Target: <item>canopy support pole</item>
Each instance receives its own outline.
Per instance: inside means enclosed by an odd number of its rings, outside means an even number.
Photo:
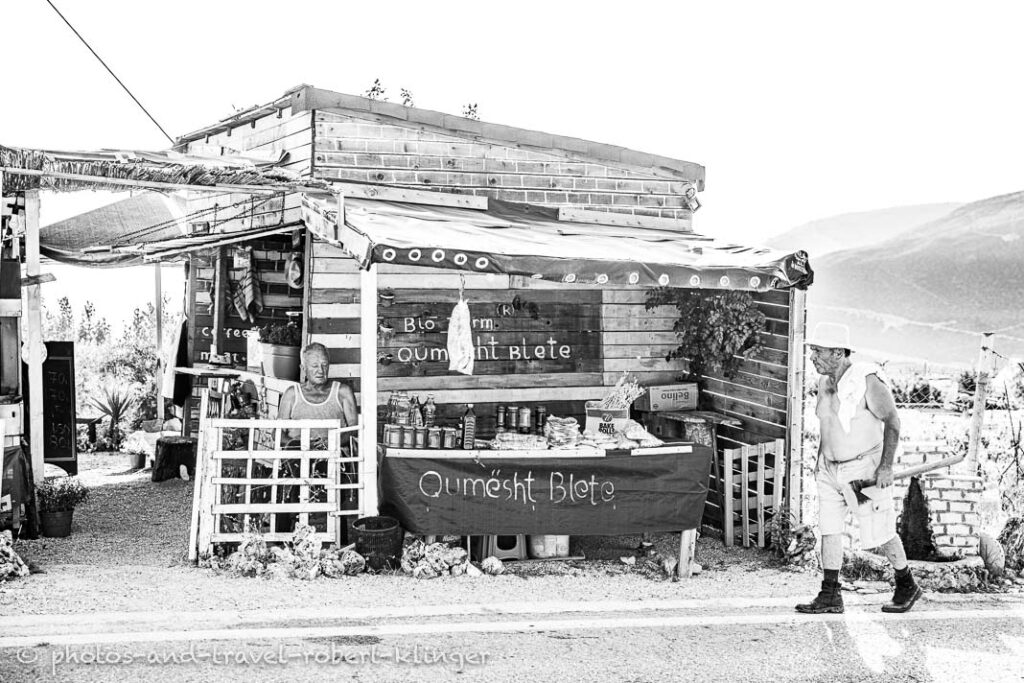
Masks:
[[[214,356],[219,355],[223,352],[224,342],[224,327],[226,315],[225,305],[226,307],[225,295],[227,284],[227,249],[223,246],[219,246],[217,252],[215,263],[215,277],[213,297],[213,331],[211,338],[210,360],[212,361]]]
[[[158,262],[154,264],[155,308],[155,337],[157,366],[156,371],[156,408],[157,412],[156,419],[162,422],[164,418],[164,398],[161,383],[164,369],[162,323],[163,310],[162,293],[162,265]]]
[[[362,485],[363,504],[361,508],[364,515],[378,515],[377,462],[377,347],[377,265],[371,262],[366,269],[360,269],[360,422],[362,429],[360,433],[360,450],[363,468],[359,480]]]
[[[23,356],[28,363],[29,401],[28,411],[31,459],[34,480],[38,484],[44,480],[44,445],[43,405],[44,393],[42,365],[44,348],[42,334],[41,295],[39,280],[25,288],[26,314],[25,320],[26,340]],[[40,194],[38,190],[28,190],[26,196],[26,275],[31,278],[40,276]]]
[[[806,351],[804,347],[806,324],[806,290],[790,289],[789,333],[787,388],[788,392],[787,403],[788,422],[786,435],[788,440],[786,470],[788,474],[787,487],[789,513],[795,524],[802,523],[803,441],[802,435],[803,425],[803,399],[805,376],[805,359]],[[776,465],[776,473],[784,471]],[[776,452],[776,460],[780,457]]]

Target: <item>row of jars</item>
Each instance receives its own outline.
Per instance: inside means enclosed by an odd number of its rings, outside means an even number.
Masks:
[[[462,447],[462,439],[459,428],[451,427],[416,427],[405,425],[399,425],[385,424],[384,429],[384,445],[389,448],[424,449],[456,449]]]

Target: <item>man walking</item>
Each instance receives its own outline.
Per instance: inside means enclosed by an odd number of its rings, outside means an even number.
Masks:
[[[822,539],[822,561],[824,579],[820,593],[811,602],[797,605],[796,610],[803,613],[843,613],[844,607],[838,579],[843,557],[842,537],[847,510],[852,509],[858,518],[862,548],[875,548],[889,560],[895,570],[896,587],[892,602],[882,607],[883,612],[907,612],[923,594],[911,575],[902,541],[896,532],[896,518],[891,488],[893,481],[893,463],[899,440],[900,422],[891,390],[879,367],[870,363],[853,363],[850,359],[851,349],[849,328],[845,325],[821,323],[806,344],[810,349],[812,362],[820,375],[816,411],[820,426],[820,446],[815,470],[820,510],[819,526]],[[876,479],[876,487],[863,490],[871,499],[861,504],[848,484],[856,479]]]

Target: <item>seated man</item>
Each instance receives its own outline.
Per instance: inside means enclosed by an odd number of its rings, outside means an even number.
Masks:
[[[288,388],[282,396],[278,408],[278,419],[323,419],[340,420],[342,428],[354,425],[358,422],[354,393],[348,384],[328,378],[329,358],[327,348],[321,343],[311,343],[302,350],[301,365],[305,373],[305,382]],[[310,430],[310,450],[319,450],[327,448],[324,430]],[[280,502],[298,502],[298,487],[282,486],[279,491]],[[327,475],[327,460],[313,460],[310,464],[311,476],[322,477]],[[301,449],[298,430],[285,435],[293,440],[286,445],[291,449]],[[341,469],[342,476],[351,482],[354,471],[351,463],[344,463]],[[298,460],[281,460],[282,469],[295,470],[298,465]],[[347,490],[343,495],[343,500],[354,499],[355,490]],[[277,530],[289,530],[283,520],[279,520]],[[342,455],[348,455],[350,449],[345,445],[341,445]],[[298,471],[289,471],[285,476],[299,477]]]
[[[301,365],[305,373],[305,383],[288,388],[282,396],[278,409],[278,419],[340,419],[345,427],[357,424],[356,404],[353,391],[349,385],[328,378],[329,364],[328,351],[324,345],[315,342],[308,345],[302,350]]]

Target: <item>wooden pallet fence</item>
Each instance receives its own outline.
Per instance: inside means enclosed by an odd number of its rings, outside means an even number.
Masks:
[[[204,418],[200,436],[200,455],[197,465],[196,499],[193,517],[191,560],[209,554],[215,543],[240,542],[248,529],[258,530],[267,542],[290,541],[297,525],[310,525],[316,530],[314,537],[325,543],[340,543],[344,518],[361,515],[362,496],[357,493],[364,485],[360,476],[362,459],[353,442],[352,449],[343,448],[346,435],[360,432],[360,426],[342,427],[337,420],[261,420]]]
[[[723,474],[718,490],[724,492],[722,509],[723,537],[726,546],[733,546],[738,535],[743,547],[748,547],[753,543],[762,548],[766,544],[765,523],[782,508],[783,486],[779,485],[784,472],[785,446],[784,438],[755,444],[745,444],[720,437],[720,470]]]

